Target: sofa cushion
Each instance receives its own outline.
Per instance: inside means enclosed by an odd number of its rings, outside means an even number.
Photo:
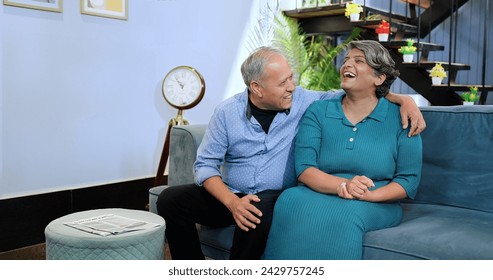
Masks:
[[[427,123],[427,128],[422,132],[423,154],[422,178],[415,201],[427,202],[454,206],[484,211],[493,213],[493,194],[491,182],[493,182],[493,106],[452,106],[443,107],[437,106],[420,108]]]
[[[229,259],[229,250],[232,246],[232,241],[234,233],[235,226],[221,227],[213,227],[198,225],[199,236],[200,238],[202,250],[205,256],[214,259]]]
[[[418,204],[411,204],[403,203],[404,214],[402,222],[399,226],[367,233],[364,242],[364,259],[447,259],[462,260],[493,259],[493,214],[485,212],[442,205]]]

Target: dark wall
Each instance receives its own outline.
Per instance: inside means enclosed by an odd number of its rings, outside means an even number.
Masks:
[[[148,189],[152,187],[154,178],[144,179],[79,189],[67,190],[30,196],[20,197],[0,200],[0,252],[2,252],[45,242],[44,230],[48,223],[57,218],[72,213],[86,210],[106,208],[122,208],[140,210],[145,210],[148,203]]]

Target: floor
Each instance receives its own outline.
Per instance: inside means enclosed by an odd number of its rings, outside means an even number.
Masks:
[[[46,258],[45,249],[45,244],[44,243],[31,246],[13,250],[5,252],[0,252],[0,260],[43,260]]]
[[[45,248],[45,244],[43,243],[31,246],[18,249],[5,252],[0,252],[0,260],[46,260]],[[165,249],[165,260],[171,260],[168,246],[166,244]]]

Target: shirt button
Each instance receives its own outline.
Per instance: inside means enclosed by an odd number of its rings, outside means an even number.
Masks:
[[[354,126],[353,131],[357,131],[357,128],[355,127]]]
[[[352,142],[354,141],[354,138],[350,138],[349,141]]]

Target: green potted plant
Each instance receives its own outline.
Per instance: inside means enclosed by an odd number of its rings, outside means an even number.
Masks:
[[[473,105],[478,99],[479,101],[480,95],[476,92],[478,91],[478,87],[474,86],[469,87],[470,91],[468,92],[464,92],[461,96],[463,100],[463,104],[466,105]]]
[[[350,18],[351,21],[358,21],[360,17],[360,13],[363,12],[363,8],[359,4],[355,3],[346,3],[345,14],[346,17]]]
[[[415,53],[417,49],[414,45],[414,40],[410,39],[407,39],[407,45],[405,46],[401,46],[398,50],[399,52],[403,54],[403,58],[404,62],[411,62],[413,61],[414,53]]]
[[[436,63],[434,67],[431,69],[429,77],[430,76],[432,79],[432,84],[435,85],[439,85],[442,83],[443,79],[447,77],[447,75],[441,63]]]

